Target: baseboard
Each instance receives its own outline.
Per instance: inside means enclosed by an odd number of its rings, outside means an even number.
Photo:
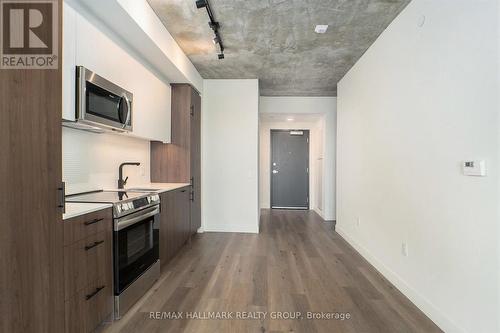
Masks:
[[[369,251],[355,241],[339,226],[337,226],[336,231],[340,236],[354,248],[373,266],[403,294],[437,325],[444,331],[450,333],[466,333],[466,331],[460,328],[441,311],[422,295],[420,294],[407,283],[397,274],[390,269],[373,255],[371,255]]]
[[[318,208],[312,208],[312,210],[318,214],[322,219],[326,221],[325,217],[322,210]]]

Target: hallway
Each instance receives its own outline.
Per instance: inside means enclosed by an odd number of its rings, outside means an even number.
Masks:
[[[171,262],[159,281],[142,300],[121,320],[103,329],[107,332],[357,332],[441,332],[436,326],[353,250],[347,243],[334,232],[332,223],[325,223],[313,212],[264,210],[261,216],[261,234],[207,233],[201,234]],[[186,319],[187,312],[209,312],[232,313],[234,320],[216,320]],[[310,320],[306,318],[307,312],[338,313],[345,320],[335,319]],[[255,319],[236,320],[236,312],[268,312]],[[298,311],[305,317],[301,320],[282,320],[275,318],[280,314],[293,316]],[[156,315],[158,319],[150,319],[150,312],[164,312]],[[180,310],[182,318],[174,319]]]

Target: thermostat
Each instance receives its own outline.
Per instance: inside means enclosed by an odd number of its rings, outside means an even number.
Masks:
[[[483,177],[486,176],[486,161],[484,160],[473,160],[471,161],[464,161],[462,165],[462,167],[464,175],[469,176],[479,176]]]

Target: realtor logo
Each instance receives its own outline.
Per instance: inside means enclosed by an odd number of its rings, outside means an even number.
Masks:
[[[58,0],[0,0],[0,69],[57,69],[58,65],[58,17],[57,13],[58,5]]]

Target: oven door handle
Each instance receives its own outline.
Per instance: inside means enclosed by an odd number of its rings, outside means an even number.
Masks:
[[[159,206],[153,206],[155,207],[148,208],[142,211],[135,213],[131,214],[116,220],[114,225],[114,229],[115,231],[119,231],[143,220],[149,217],[159,214],[160,210],[159,211]]]

